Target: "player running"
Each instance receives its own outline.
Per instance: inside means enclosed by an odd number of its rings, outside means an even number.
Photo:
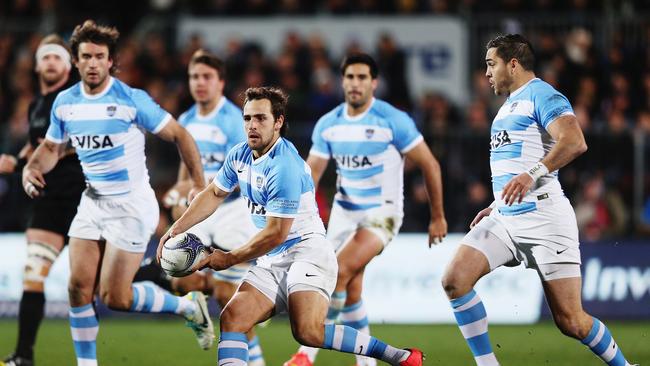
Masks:
[[[283,137],[288,127],[284,117],[287,97],[280,89],[264,88],[248,88],[244,108],[244,122],[248,140],[229,151],[224,164],[211,184],[197,196],[183,215],[159,241],[158,259],[164,243],[169,237],[180,234],[211,215],[238,185],[246,199],[255,225],[261,230],[245,245],[229,252],[216,250],[194,268],[209,267],[216,270],[222,270],[257,258],[257,264],[251,268],[235,295],[221,314],[221,336],[218,352],[218,365],[242,366],[248,363],[248,341],[245,334],[255,325],[280,312],[288,312],[293,335],[301,344],[369,356],[380,359],[392,365],[422,365],[422,353],[417,350],[403,350],[395,348],[350,327],[324,323],[330,296],[335,286],[337,267],[335,254],[325,236],[324,228],[317,209],[309,166],[300,157],[294,146]]]
[[[203,294],[195,293],[189,298],[176,297],[153,285],[131,284],[149,240],[157,224],[159,212],[155,196],[150,184],[145,162],[144,145],[144,129],[176,144],[192,179],[194,193],[205,185],[199,154],[190,134],[152,100],[146,92],[132,88],[111,76],[116,67],[114,56],[119,33],[115,28],[100,26],[89,20],[75,28],[70,41],[73,59],[82,80],[58,95],[52,107],[51,122],[44,141],[36,150],[23,171],[23,187],[30,197],[40,197],[49,182],[42,175],[52,171],[59,158],[59,153],[70,141],[76,149],[87,184],[69,231],[71,276],[69,281],[70,323],[73,342],[79,366],[97,365],[96,348],[98,322],[93,304],[93,297],[97,289],[102,300],[109,308],[121,311],[180,314],[190,322],[204,348],[209,348],[213,337],[212,326]]]
[[[534,55],[531,44],[523,36],[511,34],[497,37],[488,42],[485,60],[487,66],[486,75],[496,94],[508,96],[494,119],[491,131],[491,154],[490,161],[495,201],[491,206],[479,212],[471,224],[471,230],[464,238],[443,279],[443,286],[449,298],[462,334],[466,339],[477,365],[488,366],[499,365],[490,345],[486,312],[482,302],[473,287],[480,278],[502,265],[511,266],[523,262],[529,268],[536,270],[542,282],[546,297],[556,325],[565,335],[578,339],[610,366],[630,366],[606,326],[598,319],[589,315],[582,309],[581,292],[580,252],[575,214],[558,181],[558,170],[587,150],[583,135],[568,99],[534,74]]]
[[[313,144],[307,162],[311,169],[316,186],[332,157],[336,162],[338,181],[338,191],[335,197],[326,236],[335,246],[338,263],[338,277],[327,317],[329,322],[335,322],[340,315],[342,323],[369,334],[368,317],[361,297],[364,270],[367,264],[389,244],[401,227],[403,215],[403,178],[404,156],[421,169],[429,197],[431,220],[428,228],[430,245],[440,243],[447,233],[447,224],[444,216],[440,167],[411,118],[384,101],[376,99],[373,95],[378,85],[378,69],[374,60],[367,54],[354,54],[345,58],[341,64],[342,83],[346,101],[321,118],[315,126],[312,137]],[[318,349],[303,346],[284,366],[310,366],[315,360]],[[375,365],[374,359],[358,356],[356,365]]]
[[[203,50],[198,50],[193,55],[188,66],[189,88],[192,96],[196,103],[179,117],[179,123],[185,127],[197,144],[201,158],[207,185],[214,178],[223,164],[226,155],[234,145],[246,141],[241,110],[223,95],[226,72],[224,63],[216,56]],[[227,251],[232,250],[246,243],[258,231],[251,220],[245,199],[237,192],[233,192],[211,216],[188,230],[199,237],[204,244]],[[251,263],[242,263],[222,271],[213,272],[214,281],[200,272],[181,278],[172,278],[165,275],[156,263],[152,263],[140,269],[136,277],[136,281],[149,279],[166,288],[181,292],[188,288],[199,289],[214,296],[222,309],[233,295],[250,267]],[[163,204],[170,208],[175,220],[187,208],[186,191],[191,183],[187,168],[181,163],[178,176],[178,183],[168,192],[163,200]],[[249,342],[249,366],[261,366],[265,364],[258,338],[252,329],[247,335]]]
[[[30,208],[26,233],[27,243],[27,258],[23,279],[23,291],[18,314],[18,341],[14,353],[6,358],[0,365],[9,366],[30,366],[34,364],[33,350],[39,326],[43,318],[45,305],[44,284],[52,265],[68,241],[67,233],[77,208],[82,192],[85,188],[85,181],[77,155],[72,147],[67,146],[60,152],[58,164],[44,177],[48,184],[41,197],[34,200]],[[71,60],[70,53],[63,39],[54,33],[43,38],[38,47],[35,57],[40,93],[29,105],[29,140],[20,153],[18,158],[4,154],[0,158],[0,173],[12,173],[21,170],[45,136],[50,120],[50,110],[57,94],[73,84],[70,80]]]

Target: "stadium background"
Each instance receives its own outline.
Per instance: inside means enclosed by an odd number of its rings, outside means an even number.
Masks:
[[[0,152],[16,154],[27,139],[27,106],[37,90],[33,56],[41,36],[54,31],[68,38],[74,26],[88,17],[117,27],[122,33],[118,56],[120,80],[148,91],[159,104],[176,116],[191,104],[186,77],[186,64],[195,48],[206,47],[218,53],[228,64],[226,95],[233,101],[242,102],[238,96],[247,86],[278,85],[290,93],[290,138],[305,156],[309,148],[312,126],[321,115],[342,101],[338,64],[343,54],[354,49],[374,54],[381,67],[381,86],[377,95],[412,115],[442,166],[446,214],[451,232],[463,233],[476,212],[491,202],[488,146],[490,122],[503,100],[494,96],[484,76],[484,44],[497,33],[519,32],[531,39],[537,54],[537,74],[569,97],[591,149],[560,172],[560,180],[577,213],[583,252],[586,309],[601,317],[627,320],[612,326],[619,343],[636,362],[650,361],[647,349],[650,314],[650,97],[650,2],[639,0],[535,0],[465,1],[433,0],[327,0],[315,1],[279,0],[167,0],[102,2],[42,0],[0,1]],[[449,321],[451,314],[438,288],[439,275],[458,238],[454,236],[439,248],[426,252],[421,236],[401,235],[372,269],[366,288],[381,293],[390,279],[393,291],[377,298],[384,308],[368,309],[375,322],[420,323],[424,325],[378,325],[378,333],[400,344],[413,340],[433,354],[430,364],[470,364],[471,357],[457,329],[439,324]],[[553,330],[534,275],[517,268],[483,281],[498,301],[487,311],[501,323],[527,323],[521,326],[495,326],[496,350],[518,364],[525,355],[531,359],[525,364],[564,364],[563,351],[573,360],[565,364],[598,364],[588,352]],[[118,351],[126,344],[112,339],[135,330],[148,340],[143,347],[153,349],[167,338],[151,335],[146,329],[162,329],[179,338],[179,344],[156,357],[173,357],[175,351],[195,355],[191,337],[177,322],[141,316],[102,322],[102,328],[110,364],[153,364],[154,356],[137,361],[127,352]],[[8,353],[15,342],[15,317],[24,249],[23,236],[8,233],[0,236],[0,318],[0,353]],[[21,189],[19,175],[0,176],[0,232],[23,232],[27,199]],[[174,147],[151,137],[147,139],[148,161],[152,183],[159,197],[175,181],[178,156]],[[405,179],[405,218],[402,233],[424,232],[429,218],[424,187],[419,175],[407,165]],[[72,352],[65,321],[46,321],[36,351],[62,361],[40,364],[67,364]],[[262,345],[278,358],[269,364],[278,364],[294,349],[287,326],[281,320],[262,331]],[[48,283],[48,297],[60,300],[48,304],[49,316],[65,315],[65,270],[58,283]],[[523,291],[533,299],[533,314],[527,318],[516,311],[503,311],[503,318],[493,314]],[[323,217],[334,189],[334,172],[331,165],[319,193]],[[414,303],[408,310],[387,300],[404,295]],[[538,337],[523,347],[512,347],[523,337]],[[205,362],[213,362],[214,353],[200,355]],[[405,263],[411,253],[418,263]],[[398,317],[408,313],[415,317],[409,320]],[[162,216],[159,234],[167,223]],[[146,318],[140,325],[131,320]]]

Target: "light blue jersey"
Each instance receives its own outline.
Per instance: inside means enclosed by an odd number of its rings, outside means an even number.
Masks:
[[[124,194],[143,187],[149,187],[149,177],[145,162],[145,142],[144,129],[156,134],[173,118],[165,111],[143,90],[133,88],[110,76],[109,84],[104,91],[96,95],[87,95],[80,82],[59,94],[54,102],[51,113],[51,122],[45,138],[58,144],[70,141],[76,149],[88,185],[94,194],[102,196]]]
[[[243,118],[241,109],[223,96],[215,107],[215,109],[206,115],[201,115],[196,104],[179,117],[179,123],[185,127],[194,139],[197,145],[201,158],[205,176],[207,182],[211,181],[217,173],[223,164],[227,153],[238,143],[246,141],[246,136],[243,125]]]
[[[312,135],[312,146],[310,154],[328,159],[332,156],[336,162],[338,178],[338,191],[334,200],[343,208],[349,210],[364,210],[388,204],[395,205],[401,214],[403,207],[403,172],[404,162],[403,155],[424,140],[413,121],[407,114],[380,100],[374,98],[367,112],[351,118],[347,112],[347,104],[343,103],[325,115],[317,122]]]
[[[221,190],[232,192],[238,185],[242,195],[246,198],[254,224],[257,228],[262,229],[266,226],[266,216],[295,219],[285,242],[266,255],[273,256],[285,251],[303,239],[314,235],[325,236],[325,230],[316,205],[313,182],[310,169],[292,144],[281,136],[268,152],[256,159],[253,158],[253,152],[246,142],[236,145],[228,154],[224,164],[215,177],[214,182]]]
[[[495,117],[491,129],[491,149],[490,160],[493,190],[498,210],[505,215],[516,215],[536,210],[539,201],[548,197],[564,195],[557,177],[558,171],[552,172],[540,178],[526,195],[521,204],[514,204],[508,207],[501,199],[501,192],[506,183],[516,176],[527,171],[530,167],[542,160],[549,153],[555,142],[547,131],[549,125],[562,116],[574,114],[571,106],[567,98],[541,79],[535,78],[511,93]]]

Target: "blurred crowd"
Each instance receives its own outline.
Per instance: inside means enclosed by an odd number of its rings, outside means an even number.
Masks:
[[[537,52],[537,74],[566,95],[572,103],[591,150],[560,172],[560,177],[566,193],[575,206],[582,238],[588,241],[650,233],[650,189],[646,188],[640,204],[634,202],[635,145],[643,134],[646,138],[643,186],[650,187],[650,32],[649,23],[644,25],[643,41],[631,46],[614,32],[605,48],[594,41],[593,29],[577,27],[567,31],[544,30],[528,34]],[[471,96],[465,105],[456,105],[442,93],[432,91],[416,96],[410,90],[406,76],[406,53],[390,34],[382,35],[373,49],[362,50],[374,54],[380,66],[381,86],[377,95],[411,114],[442,165],[447,217],[451,231],[464,232],[476,213],[492,202],[489,163],[489,138],[491,121],[503,99],[494,96],[486,78],[482,60],[484,49],[476,50],[479,59],[471,62]],[[241,104],[240,94],[248,86],[277,85],[289,92],[290,137],[305,156],[309,148],[312,127],[318,118],[342,101],[338,62],[320,37],[290,32],[284,35],[282,50],[269,50],[243,39],[231,39],[220,56],[227,62],[226,96]],[[155,0],[135,7],[163,13],[172,10],[195,15],[239,14],[245,10],[247,15],[268,12],[309,14],[318,13],[436,13],[489,12],[494,10],[559,11],[603,11],[606,5],[644,11],[648,3],[640,1],[595,2],[589,1],[527,1],[505,0],[493,2],[428,0],[369,0],[349,1],[329,0],[309,2],[287,0],[193,1]],[[177,116],[192,104],[187,86],[186,65],[192,53],[206,44],[205,39],[196,34],[183,44],[175,45],[174,30],[139,34],[125,24],[118,55],[119,78],[131,86],[145,89],[165,109]],[[0,26],[0,149],[15,154],[24,144],[28,130],[27,107],[35,92],[34,53],[42,32],[3,32]],[[427,195],[421,177],[407,164],[405,183],[405,212],[404,231],[425,231],[428,223]],[[160,194],[174,182],[178,156],[173,148],[152,138],[148,143],[148,158],[153,185]],[[6,207],[19,207],[22,201],[16,178],[4,177],[0,185],[0,230],[21,230],[20,215]],[[42,17],[44,9],[61,9],[63,3],[52,0],[31,1],[25,0],[2,5],[2,14]],[[320,193],[325,201],[334,191],[334,172],[331,166]],[[62,34],[69,34],[75,22],[66,28],[56,27]],[[347,51],[361,50],[357,44],[351,42]],[[124,17],[138,17],[137,9]],[[635,217],[635,207],[641,207],[640,217]]]

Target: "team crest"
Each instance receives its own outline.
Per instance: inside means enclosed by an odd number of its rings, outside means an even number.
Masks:
[[[262,176],[258,176],[256,179],[256,184],[258,189],[261,189],[263,184],[263,178]]]
[[[518,104],[518,102],[513,102],[510,106],[510,112],[512,113],[516,108]]]
[[[365,135],[367,139],[371,139],[374,134],[375,130],[371,128],[369,128],[365,130]]]
[[[115,105],[110,105],[112,106],[107,106],[106,109],[107,114],[109,117],[113,117],[115,115],[117,108]]]

